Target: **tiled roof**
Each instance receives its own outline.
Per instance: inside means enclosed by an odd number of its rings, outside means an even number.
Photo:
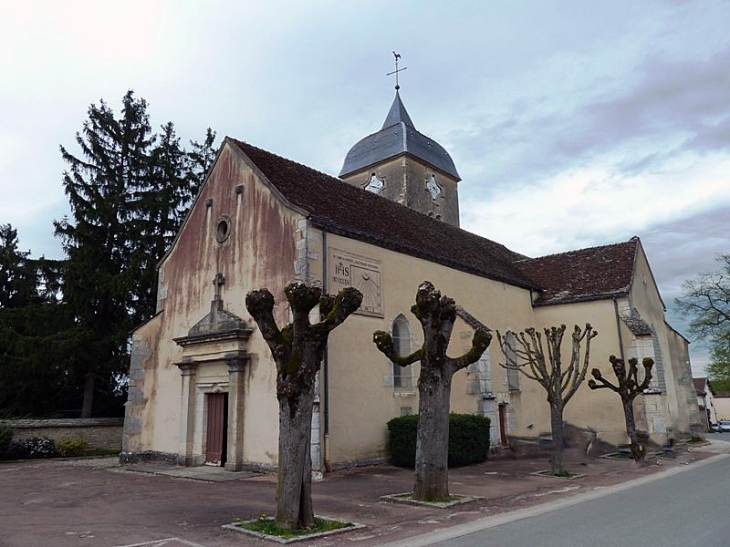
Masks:
[[[405,254],[422,258],[460,270],[525,288],[538,288],[514,263],[521,256],[502,245],[432,218],[318,171],[237,140],[229,138],[250,160],[273,186],[291,203],[307,212],[314,226],[330,232],[374,244]]]
[[[627,242],[579,250],[532,259],[521,260],[516,263],[523,273],[545,289],[539,296],[534,305],[546,305],[605,299],[625,295],[630,289],[639,239],[635,236]]]
[[[706,381],[706,377],[702,377],[698,378],[693,378],[693,381],[695,389],[698,395],[705,395],[706,393],[705,389]]]

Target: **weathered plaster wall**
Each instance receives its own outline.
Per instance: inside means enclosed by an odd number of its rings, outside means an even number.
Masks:
[[[221,299],[226,310],[247,320],[251,327],[256,328],[245,309],[245,295],[249,290],[269,287],[276,299],[275,315],[280,325],[288,322],[288,309],[283,293],[284,286],[294,279],[297,257],[296,236],[301,216],[286,206],[278,195],[269,188],[247,164],[239,150],[229,144],[225,144],[171,250],[160,265],[158,300],[159,314],[154,322],[136,331],[135,339],[146,347],[147,353],[144,379],[146,403],[139,442],[130,442],[130,449],[174,453],[178,453],[181,409],[181,374],[176,364],[182,359],[182,350],[172,340],[186,335],[192,326],[208,313],[215,293],[213,280],[219,272],[226,278],[221,288]],[[244,402],[245,460],[258,463],[274,464],[276,460],[278,409],[275,393],[276,372],[263,339],[257,334],[247,343],[251,359],[246,372]],[[227,390],[228,375],[224,366],[200,365],[196,382],[208,385],[217,383]],[[204,393],[198,390],[198,405]],[[223,220],[228,226],[228,235],[224,231]]]
[[[331,463],[365,459],[385,455],[386,421],[401,414],[402,408],[418,412],[417,387],[397,389],[392,386],[392,365],[377,349],[371,340],[375,330],[390,330],[394,319],[401,314],[409,320],[414,350],[422,344],[422,332],[419,323],[410,311],[419,284],[426,280],[430,281],[444,294],[448,295],[489,328],[503,330],[513,325],[534,324],[529,291],[450,269],[446,267],[332,234],[326,234],[327,247],[380,262],[380,277],[382,316],[353,315],[330,335],[328,367],[329,371],[329,459]],[[452,411],[478,413],[480,399],[476,393],[469,393],[469,374],[464,370],[455,375],[452,387]],[[455,326],[448,354],[458,356],[470,347],[472,330],[460,319]],[[509,399],[503,371],[496,366],[500,354],[496,341],[489,348],[495,395]],[[337,292],[329,279],[328,292]]]
[[[659,381],[659,386],[663,392],[661,397],[653,396],[645,398],[646,404],[653,407],[646,410],[650,415],[654,406],[658,407],[654,419],[649,415],[648,422],[649,430],[654,436],[655,442],[661,442],[664,436],[689,431],[689,414],[685,396],[680,392],[678,372],[682,370],[688,357],[680,355],[676,344],[672,344],[675,335],[665,323],[665,308],[655,282],[646,255],[639,246],[633,283],[629,298],[629,306],[638,309],[642,317],[651,327],[653,331],[652,339],[654,346],[655,372]],[[664,419],[658,418],[659,414],[664,414]]]
[[[590,323],[598,335],[591,342],[590,362],[585,381],[566,407],[564,415],[565,421],[580,428],[590,428],[598,432],[600,438],[612,443],[623,442],[624,420],[620,399],[616,393],[606,389],[591,391],[587,384],[592,368],[598,368],[606,378],[613,379],[613,373],[608,359],[610,355],[620,356],[621,352],[615,311],[612,299],[560,305],[537,307],[536,312],[538,328],[542,329],[563,324],[567,326],[564,338],[563,347],[563,360],[569,363],[572,333],[575,325],[585,328],[585,323]],[[539,392],[535,391],[534,381],[525,380],[535,399],[540,401],[540,408],[531,407],[528,412],[539,420],[535,425],[542,431],[549,431],[549,408],[545,398],[544,391],[539,385]],[[585,349],[585,340],[582,345],[582,356]]]

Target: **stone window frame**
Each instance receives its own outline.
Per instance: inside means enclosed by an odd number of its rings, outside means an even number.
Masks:
[[[387,374],[384,379],[387,387],[393,388],[394,394],[402,396],[406,395],[415,394],[416,378],[415,364],[402,367],[388,360],[390,367],[390,374]],[[395,350],[398,355],[404,356],[410,354],[413,350],[414,343],[411,324],[407,317],[400,312],[393,320],[389,328],[393,341]],[[405,329],[405,337],[400,333],[400,329]]]
[[[503,351],[503,354],[507,362],[504,364],[507,365],[505,379],[505,383],[509,391],[520,391],[520,373],[517,367],[508,366],[519,362],[516,354],[512,348],[515,348],[517,344],[516,336],[513,331],[508,330],[505,335]]]

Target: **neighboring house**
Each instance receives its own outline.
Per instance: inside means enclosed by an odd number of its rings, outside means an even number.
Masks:
[[[709,380],[707,383],[707,392],[711,398],[710,404],[713,411],[712,417],[714,418],[713,423],[716,423],[721,420],[730,420],[730,392],[720,391],[714,388]]]
[[[705,417],[705,421],[703,424],[705,427],[705,431],[709,431],[709,423],[716,423],[716,416],[714,420],[714,408],[712,407],[711,394],[708,387],[706,377],[701,377],[699,378],[694,378],[694,384],[696,392],[697,402],[701,415]]]
[[[157,315],[134,332],[123,450],[125,459],[166,458],[184,465],[215,464],[231,470],[273,467],[277,460],[278,414],[275,367],[268,348],[244,306],[246,292],[267,286],[276,297],[275,316],[280,326],[291,320],[283,289],[292,280],[321,286],[328,294],[353,285],[365,295],[360,310],[332,332],[319,379],[312,440],[313,467],[317,470],[376,461],[386,456],[386,422],[396,416],[418,412],[417,367],[396,368],[372,344],[373,331],[388,330],[403,354],[422,344],[421,326],[410,312],[418,285],[427,279],[461,306],[451,341],[450,355],[468,350],[474,329],[481,324],[501,332],[567,324],[565,352],[574,324],[591,323],[600,335],[591,342],[591,365],[612,378],[609,356],[653,358],[656,362],[651,391],[636,400],[637,424],[659,442],[669,436],[684,435],[701,426],[689,365],[687,341],[665,322],[664,307],[640,239],[533,259],[458,227],[458,173],[446,150],[416,130],[397,93],[383,128],[351,148],[338,179],[234,139],[226,138],[174,243],[160,263]],[[549,411],[541,386],[498,365],[505,360],[495,339],[480,361],[453,377],[451,411],[475,413],[490,417],[492,444],[506,444],[509,436],[535,437],[550,430]],[[609,390],[591,391],[584,384],[565,410],[566,423],[596,431],[599,438],[614,445],[627,442],[621,400]]]

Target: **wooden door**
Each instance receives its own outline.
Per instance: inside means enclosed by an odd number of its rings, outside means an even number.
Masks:
[[[227,433],[228,393],[212,393],[206,395],[207,403],[207,419],[206,442],[206,465],[215,465],[222,466],[225,462]]]

